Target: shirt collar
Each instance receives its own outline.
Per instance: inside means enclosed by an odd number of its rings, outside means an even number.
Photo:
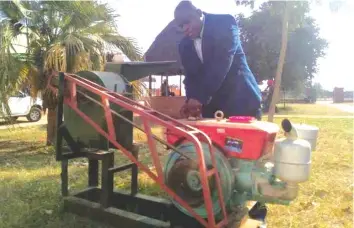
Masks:
[[[204,30],[205,19],[205,15],[203,13],[201,18],[202,20],[202,26],[199,36],[192,40],[201,39],[202,38]]]
[[[205,21],[205,17],[203,13],[202,15],[202,29],[201,27],[200,37],[198,38],[202,38],[204,30]]]

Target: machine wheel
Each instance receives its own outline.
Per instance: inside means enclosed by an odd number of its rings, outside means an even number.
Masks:
[[[165,183],[195,210],[195,212],[205,219],[207,216],[207,212],[204,203],[202,188],[199,177],[199,173],[198,164],[196,163],[197,157],[193,144],[185,141],[176,147],[184,154],[193,159],[192,160],[183,158],[176,152],[169,153],[165,168]],[[217,168],[222,184],[222,188],[225,202],[228,202],[231,196],[234,182],[234,178],[231,166],[220,150],[214,146],[214,152],[217,162]],[[209,187],[211,192],[214,214],[217,215],[221,210],[218,202],[218,196],[214,178],[212,175],[209,179]],[[211,161],[209,148],[206,144],[202,143],[205,161],[207,169],[211,168]],[[173,204],[181,211],[189,216],[189,213],[180,205],[172,199]]]
[[[38,122],[41,118],[41,110],[38,108],[32,108],[30,111],[30,112],[26,117],[28,121],[33,122]]]

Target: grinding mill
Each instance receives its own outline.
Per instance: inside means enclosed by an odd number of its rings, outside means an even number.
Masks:
[[[73,74],[62,73],[50,79],[49,87],[58,94],[56,157],[61,163],[62,194],[64,198],[64,207],[66,211],[109,223],[117,227],[236,227],[246,214],[245,205],[250,201],[279,204],[288,204],[297,197],[298,184],[308,180],[311,160],[311,145],[306,141],[298,138],[296,130],[290,121],[284,120],[282,125],[286,138],[275,140],[280,128],[276,124],[258,121],[248,117],[232,117],[225,119],[219,111],[214,119],[191,120],[177,120],[141,104],[133,99],[131,82],[149,75],[158,74],[169,69],[175,63],[171,62],[142,63],[111,64],[106,65],[105,72],[96,72],[84,71]],[[68,171],[69,159],[84,158],[88,160],[88,187],[79,192],[69,193]],[[139,188],[138,173],[145,173],[168,196],[163,198],[143,195],[138,192]],[[140,153],[133,140],[133,127],[146,132],[148,150],[147,155],[151,160],[151,164],[144,164],[139,158]],[[117,190],[114,185],[114,174],[126,170],[131,170],[130,191]],[[114,160],[120,156],[128,157],[129,163],[117,167]],[[154,135],[151,126],[165,130],[165,136]],[[161,154],[157,150],[157,142],[164,144],[167,151]],[[142,124],[138,126],[133,120],[134,115],[140,116]]]

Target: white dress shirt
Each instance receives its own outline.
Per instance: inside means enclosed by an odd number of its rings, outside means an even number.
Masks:
[[[202,28],[200,33],[200,37],[199,37],[195,39],[194,40],[194,46],[196,50],[198,56],[202,63],[203,63],[202,45],[202,39],[204,27],[205,19],[204,14],[202,17]]]

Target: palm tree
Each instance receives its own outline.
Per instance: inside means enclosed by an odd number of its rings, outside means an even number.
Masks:
[[[0,3],[0,10],[2,19],[0,14],[0,31],[2,35],[0,50],[0,99],[6,103],[8,95],[15,91],[24,83],[30,85],[33,97],[42,92],[44,111],[48,110],[47,144],[53,144],[55,136],[55,114],[57,103],[56,96],[46,88],[47,79],[50,74],[60,71],[73,73],[82,70],[102,70],[105,62],[105,50],[118,48],[132,60],[141,60],[141,54],[134,40],[123,36],[118,33],[115,21],[118,16],[107,5],[91,1],[9,1]],[[25,52],[19,53],[12,43],[24,36],[26,41],[24,46]]]

